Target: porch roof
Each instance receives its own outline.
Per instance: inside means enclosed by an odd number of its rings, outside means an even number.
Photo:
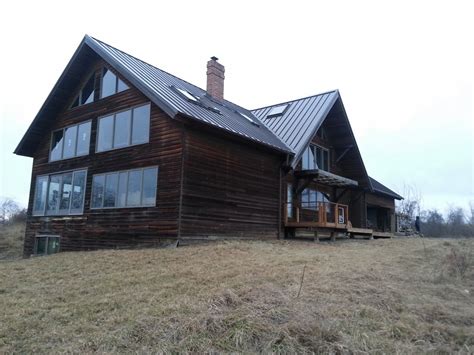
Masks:
[[[312,170],[305,170],[295,171],[295,176],[298,178],[312,179],[312,181],[322,184],[330,186],[341,187],[354,187],[358,186],[358,182],[354,180],[331,173],[324,170],[318,169],[314,169]]]

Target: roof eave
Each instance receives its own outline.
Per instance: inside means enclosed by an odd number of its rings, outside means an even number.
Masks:
[[[22,151],[24,145],[28,138],[30,132],[35,123],[37,122],[42,113],[49,104],[54,96],[59,86],[69,70],[76,59],[80,52],[84,47],[87,35],[82,39],[82,40],[78,47],[69,61],[58,80],[56,82],[54,86],[30,125],[22,138],[14,151],[14,154],[24,156],[33,157],[33,154],[29,154]]]
[[[336,102],[339,97],[340,99],[340,95],[338,90],[335,90],[334,93],[336,95],[332,95],[332,99],[330,96],[330,100],[332,100],[322,115],[323,118],[320,121],[313,131],[311,135],[307,136],[310,138],[308,138],[303,146],[304,148],[302,149],[298,152],[296,152],[291,164],[291,169],[295,169],[298,163],[306,148],[310,143],[322,124],[325,120],[330,111]]]
[[[125,66],[109,54],[98,45],[96,40],[88,35],[85,35],[84,39],[86,44],[92,49],[117,71],[120,74],[137,88],[141,92],[155,104],[171,117],[174,118],[179,112],[177,109],[169,105],[163,100],[159,99],[150,89],[134,76],[130,72]]]

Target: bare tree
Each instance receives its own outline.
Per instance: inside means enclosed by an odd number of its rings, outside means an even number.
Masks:
[[[19,205],[13,200],[9,198],[1,198],[0,201],[0,224],[3,224],[7,222],[13,215],[17,213],[20,209]]]

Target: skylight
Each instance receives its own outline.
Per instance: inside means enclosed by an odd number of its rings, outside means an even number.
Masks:
[[[283,105],[272,107],[266,117],[267,118],[275,117],[278,116],[282,115],[289,105],[290,104],[285,104]]]
[[[246,119],[251,123],[257,126],[259,126],[259,124],[257,123],[247,115],[241,112],[239,112],[240,115]]]
[[[198,98],[186,90],[180,88],[176,88],[176,90],[180,93],[186,98],[189,100],[196,102],[198,101]]]

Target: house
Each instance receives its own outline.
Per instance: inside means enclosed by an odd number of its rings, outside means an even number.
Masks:
[[[368,177],[338,90],[255,110],[248,110],[224,99],[224,68],[214,56],[207,64],[207,90],[204,90],[98,40],[86,35],[17,147],[14,153],[33,158],[33,165],[24,251],[25,256],[65,251],[157,245],[178,239],[189,242],[221,238],[281,238],[294,235],[299,230],[340,232],[355,231],[357,227],[360,233],[391,232],[394,228],[394,200],[402,197]]]

